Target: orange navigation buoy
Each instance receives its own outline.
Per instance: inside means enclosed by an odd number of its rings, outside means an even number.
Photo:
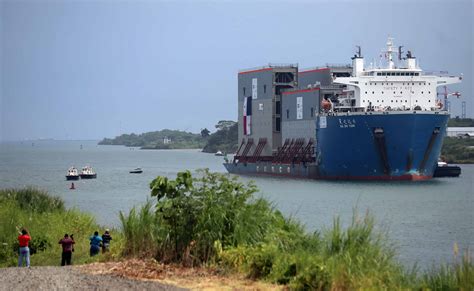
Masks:
[[[75,186],[73,182],[72,181],[70,188],[72,190],[76,189],[75,188]]]

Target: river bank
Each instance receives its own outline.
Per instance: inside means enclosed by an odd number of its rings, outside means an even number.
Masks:
[[[158,176],[150,185],[152,196],[157,198],[156,205],[149,203],[126,214],[120,213],[122,226],[113,232],[114,238],[110,253],[92,258],[87,257],[87,239],[80,235],[73,258],[74,264],[110,261],[104,265],[91,265],[82,269],[94,272],[139,278],[176,280],[179,285],[191,278],[190,286],[196,289],[195,272],[184,276],[192,266],[203,271],[199,274],[215,284],[222,279],[218,274],[235,274],[229,284],[246,284],[242,277],[265,281],[293,288],[309,287],[319,289],[339,287],[353,289],[365,287],[376,288],[434,288],[438,286],[474,288],[474,269],[471,254],[458,249],[454,250],[454,263],[441,265],[421,274],[415,269],[406,269],[395,260],[395,248],[388,242],[386,234],[375,229],[373,218],[367,214],[360,216],[355,213],[352,224],[344,228],[336,217],[332,229],[308,233],[298,221],[284,217],[264,199],[251,197],[258,190],[251,184],[244,184],[225,175],[203,171],[196,179],[188,172],[179,173],[176,180]],[[32,246],[37,251],[32,256],[32,265],[58,265],[59,253],[54,247],[54,238],[65,229],[84,229],[86,234],[99,227],[91,217],[76,211],[65,209],[61,200],[37,189],[0,190],[0,220],[10,222],[2,225],[0,236],[2,243],[0,265],[11,266],[16,264],[15,229],[27,227],[33,237]],[[53,284],[62,277],[45,278],[45,284]],[[142,259],[153,257],[159,260]],[[172,267],[174,263],[182,267]]]

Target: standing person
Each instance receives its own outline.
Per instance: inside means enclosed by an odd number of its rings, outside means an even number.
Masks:
[[[20,233],[18,237],[19,245],[19,252],[18,267],[21,267],[23,264],[23,258],[25,259],[26,267],[30,267],[30,255],[29,242],[31,239],[30,235],[29,235],[27,229],[23,228]]]
[[[73,235],[69,236],[67,233],[63,236],[65,237],[59,241],[59,244],[61,244],[63,249],[62,253],[61,266],[70,265],[71,265],[73,246],[75,243],[74,238],[73,240]]]
[[[102,239],[99,235],[98,231],[95,231],[93,236],[90,237],[90,256],[94,256],[98,254],[100,251],[100,247],[102,243]]]
[[[112,239],[112,238],[109,232],[109,229],[106,229],[104,234],[102,236],[102,252],[104,253],[108,251],[109,251],[110,246],[110,242]]]

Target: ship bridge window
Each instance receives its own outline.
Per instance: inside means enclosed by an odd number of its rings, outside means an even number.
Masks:
[[[379,71],[377,74],[377,76],[381,76],[382,75]]]
[[[415,76],[419,76],[419,73],[415,73]]]
[[[243,87],[243,94],[245,98],[246,93],[246,89],[247,88]]]
[[[396,76],[400,76],[400,74],[402,73],[398,72],[397,71]]]
[[[266,92],[266,85],[264,85],[263,87],[264,91],[264,95]]]
[[[402,71],[401,76],[405,76],[406,74],[407,73],[403,72]]]
[[[414,72],[410,72],[410,76],[414,76]]]
[[[386,76],[387,75],[386,72],[382,72],[382,74],[381,72],[382,76]]]

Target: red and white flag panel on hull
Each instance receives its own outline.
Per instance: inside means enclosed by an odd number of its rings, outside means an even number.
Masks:
[[[250,96],[248,97],[244,97],[243,112],[243,129],[244,135],[251,135],[252,109],[252,97]]]

